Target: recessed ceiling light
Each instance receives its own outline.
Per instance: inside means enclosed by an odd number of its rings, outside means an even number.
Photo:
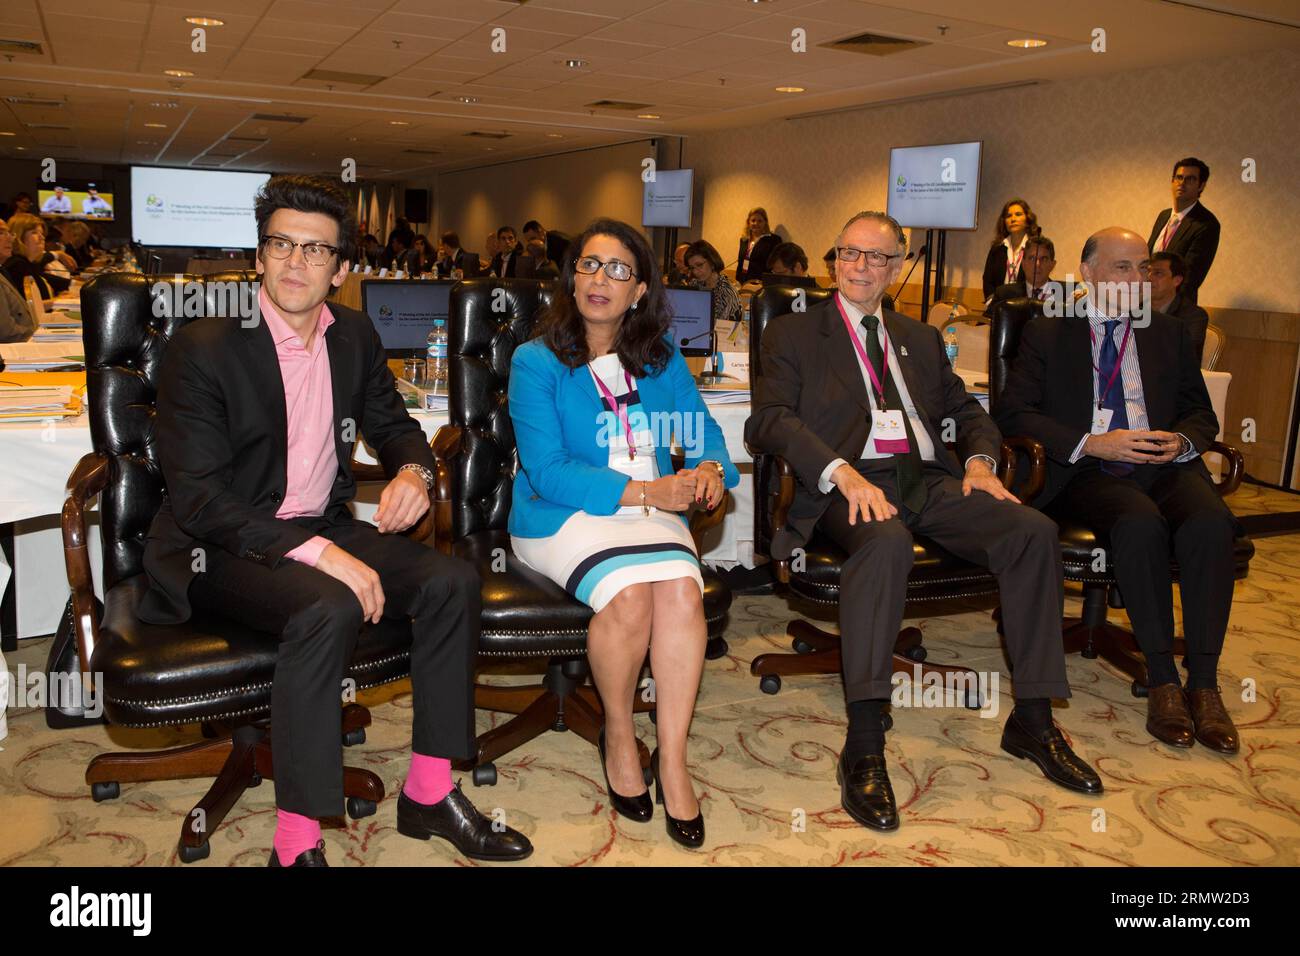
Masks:
[[[348,142],[356,142],[358,141],[358,137],[352,136],[353,137],[348,137]]]
[[[805,87],[795,86],[779,86],[773,89],[777,92],[786,93],[800,93],[805,91]]]
[[[191,71],[179,69],[168,69],[163,71],[165,75],[176,77],[193,77],[195,74]]]
[[[646,119],[648,120],[659,119],[661,118],[660,114],[648,113],[637,114],[637,118]]]
[[[143,124],[145,128],[166,128],[166,124],[162,123],[152,122],[148,122]]]
[[[186,22],[194,25],[207,27],[208,26],[224,26],[225,22],[221,19],[198,16],[184,18]]]
[[[17,135],[16,133],[8,131],[0,131],[0,136],[12,137]]]
[[[154,101],[149,103],[149,106],[153,108],[166,109],[178,108],[179,104],[173,101]]]
[[[20,145],[15,147],[16,150],[25,151],[28,147]]]
[[[458,96],[457,99],[459,101],[466,104],[472,104],[478,102],[478,98],[471,96]]]
[[[574,58],[564,60],[566,67],[573,69],[578,69],[586,66],[588,64],[586,60]]]
[[[1006,41],[1008,46],[1026,49],[1037,48],[1046,46],[1048,41],[1036,38],[1019,38]]]
[[[142,141],[136,141],[136,145],[154,145],[153,141],[146,141],[140,140]]]
[[[563,138],[563,134],[556,133],[552,132],[546,134],[547,138],[558,139]],[[11,133],[6,135],[15,135]]]
[[[410,124],[408,121],[396,120],[389,121],[389,125],[400,126],[409,126]]]

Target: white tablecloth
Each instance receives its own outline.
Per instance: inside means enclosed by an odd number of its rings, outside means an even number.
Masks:
[[[19,638],[48,635],[56,630],[69,594],[63,557],[59,516],[64,502],[68,476],[82,456],[92,450],[88,420],[84,415],[69,422],[0,426],[0,523],[15,522],[14,546],[16,572],[12,584],[17,590],[17,626]],[[727,447],[742,471],[741,485],[732,491],[726,519],[706,536],[704,560],[718,566],[753,565],[752,482],[742,432],[751,407],[748,403],[710,406],[723,432]],[[88,536],[96,593],[102,594],[100,540],[97,513],[88,513]],[[382,486],[375,482],[359,487],[354,511],[360,519],[368,520],[374,513]],[[429,438],[449,419],[445,412],[414,415]],[[359,462],[375,460],[363,446],[356,452]]]

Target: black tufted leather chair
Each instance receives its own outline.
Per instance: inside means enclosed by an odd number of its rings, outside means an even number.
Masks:
[[[1079,653],[1090,660],[1100,656],[1132,678],[1131,691],[1137,697],[1147,696],[1147,674],[1144,660],[1131,631],[1107,621],[1107,607],[1123,608],[1123,600],[1110,569],[1112,564],[1106,549],[1090,530],[1076,522],[1058,520],[1065,579],[1083,585],[1083,605],[1081,617],[1066,619],[1062,626],[1066,653]],[[1042,304],[1023,296],[999,302],[994,308],[990,340],[990,402],[995,407],[1015,360],[1024,325],[1042,313]],[[1217,441],[1210,448],[1224,457],[1229,470],[1215,488],[1225,498],[1238,488],[1244,474],[1244,458],[1237,449]],[[1240,535],[1234,543],[1235,578],[1245,579],[1255,549],[1249,538]],[[1045,470],[1045,458],[1032,469],[1030,485],[1016,492],[1028,505],[1043,488],[1042,478],[1032,476]],[[1185,654],[1185,640],[1179,636],[1174,641],[1176,654]],[[1170,559],[1175,582],[1177,578],[1177,564]]]
[[[138,619],[135,610],[146,587],[142,564],[146,535],[165,492],[154,445],[156,386],[162,356],[172,335],[193,316],[174,314],[154,283],[139,274],[109,274],[95,278],[81,292],[92,450],[70,475],[62,525],[77,655],[70,669],[103,674],[98,692],[109,724],[135,728],[198,724],[206,740],[166,751],[101,754],[92,760],[85,774],[96,801],[118,797],[122,782],[215,777],[212,787],[183,822],[178,852],[182,862],[194,862],[210,854],[209,838],[246,789],[274,776],[268,726],[278,635],[251,631],[229,621],[202,612],[180,626],[147,625]],[[387,618],[364,628],[348,672],[358,690],[409,677],[410,627]],[[373,814],[385,791],[379,777],[367,770],[344,768],[348,815],[357,818]],[[104,598],[102,615],[95,599],[86,542],[84,510],[97,494],[101,518]],[[220,284],[254,280],[254,273],[222,273],[185,279],[204,288],[203,313],[222,314]],[[356,703],[341,707],[344,744],[363,743],[370,715]],[[383,480],[382,468],[353,464],[357,480]],[[434,522],[430,515],[412,534],[428,536]]]
[[[474,783],[495,784],[494,760],[549,730],[572,730],[595,745],[603,723],[603,708],[593,686],[587,685],[586,636],[591,609],[514,557],[506,528],[517,456],[507,397],[511,360],[515,347],[530,339],[535,319],[550,301],[551,282],[485,277],[457,283],[451,294],[449,396],[450,424],[441,428],[432,445],[438,463],[436,545],[477,565],[482,579],[482,624],[479,654],[484,663],[515,659],[545,659],[548,667],[542,685],[504,687],[477,683],[476,707],[517,716],[479,736]],[[730,590],[706,567],[704,606],[713,657],[727,652],[721,637],[731,599]],[[691,526],[695,535],[724,517],[725,501],[708,514],[697,512]],[[636,710],[653,712],[653,704],[638,695]],[[640,743],[643,768],[648,766],[648,754]]]
[[[920,535],[914,542],[914,566],[908,580],[907,606],[912,609],[928,603],[997,594],[997,580],[990,572],[957,558]],[[786,628],[796,654],[762,654],[751,662],[751,673],[760,677],[760,689],[772,695],[780,690],[782,676],[841,673],[840,638],[803,620],[794,620]],[[773,577],[793,596],[823,610],[838,606],[840,569],[847,556],[834,542],[816,533],[806,545],[802,563],[775,559]],[[782,526],[794,497],[796,477],[789,465],[778,456],[754,452],[755,498],[755,553],[769,554],[774,531]],[[761,337],[767,322],[791,311],[797,296],[802,293],[808,306],[829,298],[832,289],[802,290],[787,286],[769,286],[756,293],[750,304],[750,360],[752,377],[761,376]],[[894,651],[895,669],[911,678],[918,664],[924,673],[964,674],[974,688],[974,672],[965,667],[928,663],[920,629],[909,625],[900,632]],[[1015,477],[1012,447],[1004,440],[1000,475],[1005,485]],[[971,696],[966,705],[976,708],[980,703]]]

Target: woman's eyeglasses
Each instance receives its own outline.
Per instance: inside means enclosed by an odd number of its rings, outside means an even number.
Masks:
[[[602,267],[609,278],[616,281],[627,281],[635,276],[631,266],[619,260],[612,260],[604,262],[593,256],[586,256],[576,260],[575,267],[576,271],[585,275],[595,275]]]
[[[297,243],[280,236],[267,236],[262,239],[264,253],[270,257],[279,260],[290,259],[295,247],[301,246],[304,260],[309,264],[315,266],[325,266],[338,251],[338,247],[318,242]]]

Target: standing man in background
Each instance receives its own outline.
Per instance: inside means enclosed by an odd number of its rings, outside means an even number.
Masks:
[[[1186,300],[1195,305],[1198,301],[1198,291],[1214,261],[1220,236],[1220,221],[1199,202],[1209,177],[1209,166],[1195,157],[1188,157],[1175,163],[1171,185],[1174,206],[1162,211],[1156,218],[1147,245],[1150,253],[1173,252],[1182,256],[1187,268],[1181,291]]]

